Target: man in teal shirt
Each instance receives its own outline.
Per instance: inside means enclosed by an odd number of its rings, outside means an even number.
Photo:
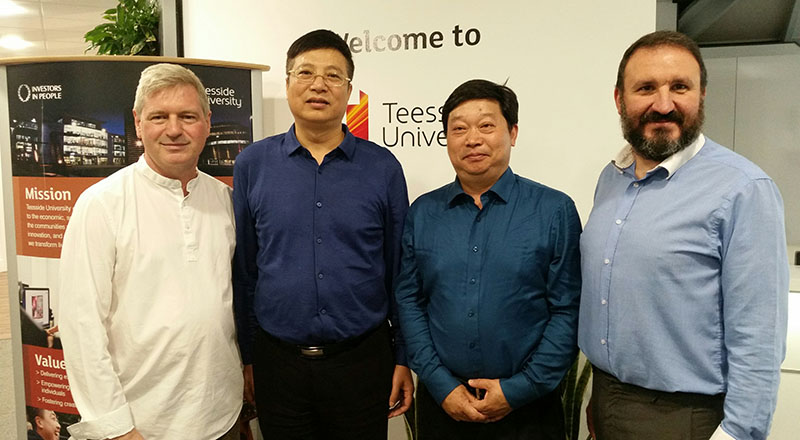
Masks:
[[[401,268],[395,288],[398,310],[412,368],[420,378],[417,401],[420,438],[564,439],[564,430],[560,396],[554,391],[575,358],[580,285],[579,250],[580,221],[572,200],[565,194],[514,174],[509,167],[510,153],[517,139],[517,99],[512,89],[484,80],[471,80],[458,87],[445,102],[442,115],[449,156],[457,175],[456,181],[420,197],[409,210],[404,229]]]

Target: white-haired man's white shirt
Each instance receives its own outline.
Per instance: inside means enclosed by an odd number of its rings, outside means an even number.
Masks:
[[[77,201],[63,241],[60,270],[61,281],[58,319],[70,387],[82,421],[67,428],[75,439],[103,439],[123,435],[135,427],[146,439],[218,439],[233,426],[241,409],[243,382],[232,309],[231,262],[235,241],[230,187],[201,172],[187,184],[188,196],[184,196],[180,182],[155,173],[143,158],[87,189]]]

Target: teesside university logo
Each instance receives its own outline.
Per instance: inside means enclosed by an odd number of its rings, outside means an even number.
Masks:
[[[388,148],[401,147],[446,147],[446,136],[441,127],[441,119],[442,107],[437,105],[419,106],[406,105],[397,101],[379,103],[377,108],[379,113],[385,110],[388,119],[385,123],[379,119],[375,121],[380,125],[373,141]],[[369,134],[369,100],[367,94],[359,90],[360,99],[358,104],[347,104],[346,123],[350,131],[354,136],[367,140],[371,140]]]
[[[369,140],[369,116],[368,95],[362,91],[359,91],[360,100],[358,104],[351,105],[347,105],[346,124],[353,135],[366,140]]]

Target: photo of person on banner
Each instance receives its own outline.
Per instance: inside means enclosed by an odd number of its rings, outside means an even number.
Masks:
[[[197,169],[198,158],[210,133],[210,113],[206,89],[193,72],[176,64],[156,64],[143,69],[136,92],[133,113],[136,132],[145,149],[140,159],[87,189],[77,200],[63,240],[60,273],[59,325],[70,388],[82,421],[66,428],[74,439],[169,439],[188,438],[200,440],[239,439],[237,420],[242,404],[243,380],[232,312],[231,261],[234,249],[234,225],[230,187]]]
[[[27,407],[27,420],[29,425],[27,435],[27,440],[59,440],[60,436],[61,426],[55,412],[51,410],[47,410],[33,407]]]

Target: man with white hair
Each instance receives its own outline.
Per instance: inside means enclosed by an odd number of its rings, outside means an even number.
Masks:
[[[148,67],[141,73],[133,113],[138,136],[145,148],[140,160],[88,188],[78,199],[64,237],[60,270],[61,278],[59,323],[71,392],[83,420],[67,428],[76,439],[239,439],[236,423],[242,403],[243,382],[239,354],[235,345],[230,264],[234,248],[234,227],[230,187],[197,170],[197,162],[210,131],[210,111],[205,88],[192,71],[177,65],[160,64]]]

